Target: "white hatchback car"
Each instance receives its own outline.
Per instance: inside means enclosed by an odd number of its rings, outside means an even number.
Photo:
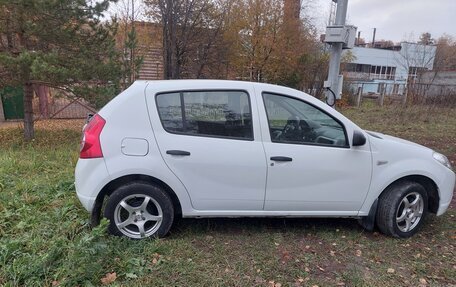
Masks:
[[[395,137],[364,131],[338,112],[316,99],[300,91],[280,86],[258,83],[215,80],[171,80],[167,81],[138,81],[115,98],[90,119],[84,129],[80,155],[75,174],[77,195],[85,208],[92,214],[92,223],[96,225],[99,221],[104,207],[104,216],[110,220],[109,230],[113,234],[132,238],[161,237],[167,235],[175,217],[356,217],[366,229],[373,230],[375,223],[383,233],[397,237],[409,237],[419,230],[428,211],[440,215],[446,211],[452,199],[455,182],[455,175],[446,157],[428,148]]]

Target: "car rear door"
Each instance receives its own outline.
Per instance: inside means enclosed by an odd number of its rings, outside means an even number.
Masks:
[[[190,195],[193,207],[198,210],[214,211],[229,210],[262,210],[263,206],[267,171],[264,149],[261,141],[256,102],[252,84],[246,83],[238,83],[234,89],[219,85],[214,81],[199,85],[187,81],[188,86],[180,86],[164,87],[157,89],[150,84],[146,92],[146,99],[154,132],[162,157],[170,169],[179,179],[183,183]]]

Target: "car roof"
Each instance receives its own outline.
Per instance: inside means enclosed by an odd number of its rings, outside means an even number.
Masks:
[[[298,90],[287,87],[273,84],[245,81],[231,80],[207,79],[175,79],[171,80],[137,80],[134,84],[141,84],[145,86],[148,84],[157,85],[164,84],[166,87],[171,85],[178,89],[180,85],[185,86],[190,83],[197,83],[203,85],[205,83],[213,85],[216,84],[221,84],[229,88],[234,88],[247,85],[252,85],[259,88],[263,89],[276,89],[278,88],[285,89],[296,92]]]

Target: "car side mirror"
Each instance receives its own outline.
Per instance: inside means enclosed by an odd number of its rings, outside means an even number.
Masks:
[[[363,146],[366,142],[366,138],[363,133],[357,130],[355,130],[353,134],[352,146]]]

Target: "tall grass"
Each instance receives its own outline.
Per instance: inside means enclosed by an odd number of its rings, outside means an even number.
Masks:
[[[453,208],[442,218],[431,217],[423,230],[417,236],[405,241],[392,239],[379,234],[366,232],[358,226],[354,220],[268,219],[241,219],[181,220],[172,228],[171,235],[165,239],[136,241],[110,236],[106,233],[106,220],[96,229],[89,228],[89,217],[76,198],[73,181],[82,121],[44,121],[37,124],[36,140],[25,144],[20,128],[0,128],[0,286],[98,286],[106,275],[116,273],[112,284],[131,286],[273,286],[335,285],[343,283],[349,285],[418,285],[420,278],[437,285],[456,284],[454,232],[456,228]],[[342,109],[343,113],[354,119],[362,127],[409,138],[447,152],[455,160],[456,122],[453,110],[428,111],[420,109],[399,109],[381,108],[367,104],[358,109]],[[396,269],[396,273],[387,273],[388,268]]]

